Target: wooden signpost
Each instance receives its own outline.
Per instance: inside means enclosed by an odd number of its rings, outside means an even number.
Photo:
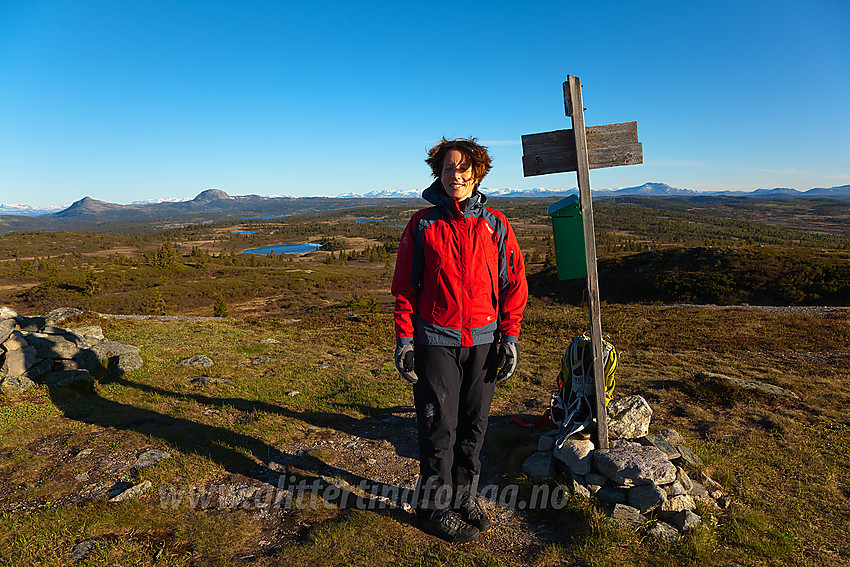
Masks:
[[[584,241],[587,270],[587,285],[589,300],[589,313],[596,405],[597,429],[597,448],[608,448],[607,413],[605,403],[605,386],[600,305],[594,229],[589,172],[591,168],[609,167],[642,163],[642,145],[637,138],[637,122],[631,122],[585,128],[580,78],[568,74],[567,81],[563,84],[566,115],[572,118],[573,129],[522,135],[524,176],[530,176],[573,171],[577,173],[580,203],[584,232]]]

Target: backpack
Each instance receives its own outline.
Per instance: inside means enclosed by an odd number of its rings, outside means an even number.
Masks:
[[[592,424],[595,412],[595,389],[593,377],[593,356],[590,337],[586,333],[572,339],[562,358],[561,370],[557,377],[558,393],[553,396],[550,403],[550,418],[560,429],[566,429],[565,438],[585,430]],[[619,359],[616,350],[608,341],[602,340],[605,383],[605,406],[611,400],[615,385],[614,374]]]

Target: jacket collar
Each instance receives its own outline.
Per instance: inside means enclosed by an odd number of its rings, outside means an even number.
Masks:
[[[445,191],[440,180],[438,178],[427,188],[421,193],[423,198],[452,216],[457,217],[461,216],[466,217],[471,216],[485,205],[487,197],[476,188],[473,193],[462,205],[448,195]]]

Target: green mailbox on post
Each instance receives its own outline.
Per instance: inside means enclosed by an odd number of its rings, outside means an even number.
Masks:
[[[579,200],[577,195],[571,195],[549,206],[547,212],[552,219],[558,276],[560,280],[587,278],[587,270],[584,237],[583,222]]]

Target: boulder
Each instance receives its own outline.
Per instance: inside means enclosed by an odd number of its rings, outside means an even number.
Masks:
[[[638,446],[618,449],[597,449],[593,454],[594,463],[598,471],[619,485],[626,486],[631,486],[643,484],[655,484],[660,485],[672,483],[676,478],[676,467],[669,461],[661,450],[655,447]]]
[[[109,499],[110,502],[119,502],[135,498],[147,492],[151,487],[153,483],[149,480],[145,480],[145,481],[130,487],[114,496]]]
[[[23,348],[19,348],[6,352],[3,361],[2,366],[0,366],[0,373],[9,376],[18,376],[25,375],[30,368],[35,365],[37,360],[36,353],[36,349],[30,346],[27,346]]]
[[[0,392],[7,395],[9,394],[22,393],[34,386],[34,382],[25,376],[6,376],[1,378],[0,379]]]
[[[95,382],[93,377],[87,370],[64,370],[51,372],[46,376],[45,380],[48,385],[54,387],[71,387],[84,390],[92,390]]]
[[[553,477],[552,456],[549,452],[535,452],[524,461],[522,465],[522,471],[536,482],[539,482],[545,479]]]
[[[596,492],[596,496],[600,501],[600,502],[612,504],[621,503],[626,503],[627,499],[626,490],[614,486],[610,484],[606,484]]]
[[[538,440],[538,444],[537,451],[552,451],[555,445],[555,441],[553,437],[546,435],[541,435]]]
[[[672,429],[664,429],[657,432],[656,435],[661,438],[665,440],[674,446],[683,445],[685,444],[685,440],[676,430]]]
[[[95,354],[102,363],[106,363],[108,359],[113,357],[131,353],[138,354],[140,353],[140,349],[136,346],[128,345],[112,341],[104,341],[91,347],[90,351]]]
[[[189,366],[206,368],[214,366],[214,362],[208,357],[204,355],[196,355],[191,357],[185,358],[177,362],[177,366],[185,367]]]
[[[14,330],[4,341],[0,341],[2,344],[2,348],[7,352],[25,347],[29,345],[24,336],[20,331]]]
[[[654,521],[647,531],[647,534],[664,541],[673,542],[680,538],[680,533],[675,527],[665,522],[659,521]]]
[[[66,319],[84,314],[84,311],[76,308],[66,307],[60,307],[44,313],[42,317],[50,324],[62,321]]]
[[[684,510],[693,510],[696,508],[696,504],[693,498],[689,495],[679,495],[668,498],[661,506],[660,510],[665,513],[671,513],[680,512]]]
[[[640,485],[632,487],[626,493],[628,505],[638,509],[642,514],[646,514],[662,505],[667,499],[664,491],[658,486],[652,484]]]
[[[32,332],[25,336],[29,345],[35,348],[38,358],[66,359],[71,359],[79,353],[80,349],[74,342],[69,341],[62,336],[50,334]]]
[[[673,514],[670,520],[673,525],[681,532],[692,530],[698,528],[701,523],[701,517],[689,509],[687,509]]]
[[[11,309],[3,305],[0,309],[0,320],[11,319],[16,319],[19,317],[18,313]]]
[[[665,439],[660,436],[652,434],[648,434],[636,440],[642,445],[649,446],[655,446],[664,452],[669,460],[673,461],[681,456],[680,451],[675,446]]]
[[[629,439],[641,437],[648,433],[652,412],[651,408],[644,398],[638,395],[634,395],[612,400],[607,406],[609,436],[613,438],[625,438]]]
[[[704,466],[703,462],[691,449],[683,445],[675,447],[680,452],[680,457],[675,460],[676,464],[694,470],[698,470]]]
[[[589,440],[561,439],[556,442],[553,456],[565,463],[574,474],[585,475],[591,472],[592,457],[592,453],[595,447],[594,443]]]
[[[638,509],[624,504],[617,503],[617,504],[605,506],[603,509],[607,515],[616,521],[622,523],[636,527],[643,525],[646,519],[640,512]]]
[[[46,325],[46,320],[42,317],[33,317],[19,316],[17,319],[20,329],[25,332],[38,332]]]
[[[168,452],[156,449],[150,449],[139,454],[133,466],[138,470],[157,464],[165,460],[171,459],[172,455]]]
[[[14,332],[17,327],[17,323],[15,319],[0,319],[0,343],[4,343],[10,336]]]

